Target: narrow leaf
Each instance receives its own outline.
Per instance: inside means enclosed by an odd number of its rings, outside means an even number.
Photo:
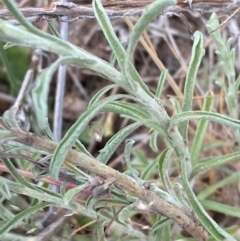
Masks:
[[[42,209],[51,205],[53,205],[52,204],[45,202],[46,203],[41,203],[27,209],[16,215],[11,219],[0,226],[0,237],[9,231],[16,226],[19,222],[28,217],[32,215],[36,212]]]
[[[199,219],[201,223],[213,237],[217,240],[223,240],[225,239],[231,241],[237,241],[223,229],[213,220],[205,210],[196,197],[188,181],[188,177],[186,167],[186,160],[184,160],[180,162],[181,164],[182,172],[181,176],[182,184],[187,196],[189,202],[195,213]]]
[[[89,102],[88,108],[92,106],[93,104],[97,103],[104,94],[111,89],[115,87],[117,87],[117,85],[115,84],[111,84],[113,85],[109,85],[105,87],[104,87],[97,92],[91,99]]]
[[[17,79],[16,79],[10,63],[7,57],[5,50],[3,48],[3,42],[0,41],[0,60],[1,58],[3,63],[4,63],[6,70],[7,76],[8,74],[8,79],[10,83],[11,88],[11,92],[17,94],[18,92],[17,88],[16,90],[17,84]]]
[[[240,209],[239,207],[235,207],[228,205],[220,203],[214,201],[206,200],[200,200],[201,203],[205,209],[215,211],[226,215],[227,216],[231,216],[235,217],[240,218]]]
[[[124,150],[124,158],[126,162],[127,166],[127,168],[131,173],[133,170],[131,163],[131,157],[130,159],[132,147],[135,142],[134,140],[128,140]]]
[[[11,174],[16,180],[18,182],[22,184],[27,187],[31,188],[31,189],[33,188],[30,183],[27,182],[23,176],[19,174],[17,170],[11,161],[7,158],[1,158],[2,163],[6,166]]]
[[[84,184],[76,187],[67,191],[64,196],[63,199],[63,200],[66,206],[67,205],[68,205],[71,200],[72,200],[75,195],[83,190],[89,186],[89,183],[88,182]]]
[[[142,125],[142,123],[140,123],[136,122],[136,123],[131,124],[121,130],[117,133],[106,143],[104,148],[100,150],[100,153],[96,159],[101,162],[106,164],[113,154],[117,148],[128,135]]]
[[[128,47],[126,52],[125,65],[126,67],[127,62],[128,62],[131,55],[133,53],[139,39],[142,34],[145,30],[148,24],[154,20],[163,10],[169,6],[176,4],[176,0],[163,0],[159,1],[156,1],[146,7],[143,13],[138,21],[134,27],[132,31],[131,38],[130,36]]]
[[[61,169],[68,152],[73,145],[76,141],[82,132],[86,127],[90,121],[104,106],[113,101],[117,99],[126,97],[126,95],[115,95],[106,98],[91,106],[87,111],[83,113],[79,119],[72,125],[58,145],[53,154],[50,164],[49,171],[50,169],[50,173],[56,180],[58,177],[58,175]]]
[[[68,57],[63,57],[61,58],[60,58],[56,61],[48,68],[41,73],[38,78],[36,85],[33,90],[32,92],[32,96],[35,109],[36,117],[39,127],[43,130],[47,125],[48,127],[48,117],[47,119],[48,113],[48,98],[49,92],[50,82],[54,73],[62,63],[63,64],[71,63],[72,58]]]
[[[189,65],[185,83],[184,90],[184,96],[182,108],[182,112],[190,111],[192,108],[192,102],[193,98],[196,79],[198,70],[203,56],[204,56],[205,52],[203,48],[203,37],[201,33],[197,31],[193,34],[194,42],[192,49],[191,59]],[[179,130],[183,137],[185,143],[187,143],[187,137],[188,121],[184,121],[179,124]]]
[[[99,23],[106,38],[108,42],[111,47],[120,67],[123,71],[124,67],[124,61],[126,53],[122,45],[118,39],[115,33],[110,21],[102,4],[101,0],[94,0],[93,3],[93,7],[94,13],[98,22]],[[132,80],[136,81],[149,96],[153,97],[153,95],[149,90],[132,64],[130,64],[129,67],[129,71],[131,76],[130,80],[126,79],[122,80],[122,85],[125,85],[125,88],[127,88],[129,92],[132,85],[133,85]],[[132,87],[132,89],[134,95],[134,90]]]
[[[207,187],[197,195],[197,197],[200,201],[201,198],[202,200],[207,198],[207,197],[213,193],[218,189],[235,182],[239,182],[240,178],[240,173],[233,173],[232,175],[214,184]]]
[[[169,193],[171,193],[171,187],[169,185],[169,181],[167,179],[167,167],[166,165],[169,159],[173,152],[173,149],[169,148],[166,148],[161,154],[158,160],[158,166],[159,176],[160,176],[165,190]]]
[[[199,162],[195,167],[192,172],[191,177],[193,177],[200,173],[201,172],[205,171],[211,168],[217,167],[221,165],[223,165],[229,162],[234,160],[238,160],[240,157],[240,152],[235,152],[233,153],[227,154],[223,156],[213,157],[211,158],[207,158],[203,161],[199,161]]]
[[[234,128],[240,129],[240,121],[217,113],[214,113],[206,111],[186,111],[188,112],[183,112],[175,115],[171,118],[172,122],[170,123],[174,124],[172,125],[177,124],[183,121],[194,119],[204,119],[212,121]]]
[[[48,26],[51,31],[56,37],[61,38],[61,36],[56,27],[54,24],[55,23],[51,20],[49,20],[47,21],[48,25]]]
[[[151,174],[155,173],[157,164],[158,164],[159,157],[156,157],[155,160],[148,164],[146,166],[144,170],[141,175],[141,179],[146,180],[150,178],[151,176]]]
[[[162,93],[163,89],[166,79],[168,72],[168,70],[163,70],[165,71],[162,71],[158,81],[157,89],[156,90],[156,94],[155,94],[157,98],[161,98],[160,97]]]
[[[190,155],[191,157],[192,167],[194,167],[196,165],[201,147],[202,147],[204,135],[205,135],[208,123],[208,121],[203,119],[199,121],[196,132],[195,133],[192,146],[191,149]],[[213,107],[214,102],[213,93],[211,92],[209,92],[206,97],[203,107],[203,111],[211,111]]]
[[[157,140],[158,136],[158,132],[154,130],[152,134],[151,133],[150,143],[149,144],[151,148],[154,152],[158,152],[159,150],[158,149]]]

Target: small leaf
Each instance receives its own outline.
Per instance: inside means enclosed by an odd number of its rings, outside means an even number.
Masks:
[[[132,203],[121,210],[118,215],[118,219],[121,223],[125,223],[125,219],[130,216],[131,216],[132,212],[131,214],[131,210],[135,207],[136,207],[136,204],[138,204],[134,202]]]
[[[145,30],[148,24],[154,20],[163,10],[169,6],[176,4],[176,1],[174,0],[162,0],[160,1],[156,1],[146,7],[143,13],[140,18],[137,22],[133,29],[129,42],[128,47],[126,52],[127,52],[125,60],[125,67],[127,63],[132,53],[133,53],[139,39],[142,34]]]
[[[6,183],[3,183],[3,185],[1,189],[0,187],[0,192],[4,198],[8,200],[11,199],[12,196],[10,191],[9,190],[9,189]]]
[[[48,126],[48,104],[49,88],[52,77],[54,73],[61,64],[67,64],[71,63],[73,58],[69,57],[61,57],[56,61],[49,67],[40,74],[38,78],[35,86],[33,90],[32,91],[32,96],[35,109],[36,117],[38,124],[42,131],[44,129]]]
[[[193,177],[200,173],[201,172],[205,171],[211,168],[217,167],[221,165],[223,165],[229,162],[234,160],[238,160],[240,157],[240,152],[236,152],[228,154],[221,156],[207,158],[203,160],[198,162],[198,163],[195,167],[192,172],[191,177]]]
[[[127,165],[127,169],[130,171],[132,171],[133,167],[132,169],[131,161],[131,157],[130,159],[132,147],[135,142],[134,140],[128,140],[124,150],[124,158],[125,160]]]
[[[226,215],[227,216],[231,216],[235,217],[240,218],[240,209],[239,207],[235,207],[228,205],[220,203],[214,201],[206,200],[200,200],[201,204],[206,208],[204,209],[215,211]]]
[[[163,89],[166,79],[168,72],[168,70],[163,70],[165,71],[162,71],[158,81],[157,89],[156,90],[156,94],[155,94],[157,98],[161,98],[160,97],[162,93]]]
[[[198,70],[200,66],[201,60],[205,53],[205,51],[203,47],[203,38],[202,34],[198,31],[196,31],[193,36],[194,37],[194,41],[192,49],[191,59],[189,65],[185,83],[184,90],[184,97],[182,107],[182,112],[190,111],[192,108],[192,102],[193,98],[196,79]],[[185,143],[187,143],[187,139],[188,135],[187,136],[188,130],[188,121],[184,121],[179,124],[179,130],[183,137]]]
[[[124,49],[122,45],[118,39],[113,28],[104,8],[101,1],[99,0],[94,0],[93,3],[93,7],[94,13],[99,24],[108,42],[111,47],[120,67],[123,71],[124,67],[124,61],[126,54]],[[132,80],[136,81],[141,87],[149,96],[153,97],[153,95],[149,90],[132,64],[129,64],[129,71],[131,76],[131,80],[124,78],[121,83],[119,83],[122,87],[128,89],[129,92],[131,87],[134,92],[134,90],[132,87],[134,84]]]
[[[101,162],[106,164],[113,154],[117,148],[128,135],[142,125],[141,123],[133,123],[124,128],[117,133],[106,143],[104,148],[100,150],[100,153],[96,159]]]
[[[94,206],[95,209],[98,209],[107,207],[109,205],[112,207],[119,207],[129,205],[129,202],[124,200],[112,199],[106,199],[102,198],[102,199],[96,201],[95,205]]]
[[[113,84],[109,85],[106,85],[108,86],[104,87],[97,92],[91,99],[89,102],[88,108],[90,108],[93,104],[97,103],[104,94],[111,89],[116,87],[119,85]]]
[[[151,148],[154,152],[158,152],[159,151],[158,148],[157,142],[158,132],[157,131],[153,131],[152,135],[151,133],[150,143],[149,144]]]
[[[159,229],[162,228],[167,225],[171,224],[173,221],[171,219],[163,217],[164,218],[162,218],[155,223],[152,227],[151,232],[155,232]]]
[[[51,31],[56,37],[61,38],[61,36],[56,27],[54,24],[55,23],[51,20],[47,20],[48,26]]]
[[[29,183],[27,182],[23,176],[19,174],[17,170],[11,161],[7,158],[1,158],[2,163],[6,166],[11,174],[17,181],[18,182],[29,188],[33,189],[33,186]]]
[[[94,210],[94,206],[97,200],[94,198],[92,197],[94,196],[89,196],[86,202],[85,207],[87,212]]]
[[[175,115],[171,118],[172,122],[171,121],[172,125],[177,124],[183,121],[194,119],[204,119],[212,121],[234,128],[240,129],[240,121],[238,120],[236,120],[227,116],[216,113],[214,113],[206,111],[186,111],[188,112],[183,112]]]
[[[158,164],[159,176],[160,176],[165,190],[169,193],[171,193],[172,188],[169,183],[167,176],[167,168],[166,164],[168,163],[169,159],[173,152],[173,149],[171,148],[166,148],[161,154],[158,160]]]
[[[156,157],[158,158],[154,158],[156,159],[150,163],[145,164],[145,167],[143,173],[142,171],[141,179],[146,180],[150,178],[153,171],[154,171],[154,174],[156,170],[156,166],[158,163],[159,157]]]
[[[207,187],[200,192],[197,196],[198,199],[201,200],[205,199],[210,195],[216,191],[216,190],[221,188],[225,186],[235,182],[239,182],[240,178],[240,173],[233,173],[228,177],[224,178],[224,179]]]
[[[205,135],[208,123],[208,121],[203,119],[199,121],[196,132],[195,133],[192,146],[191,149],[190,155],[191,157],[192,167],[194,167],[196,165],[201,147],[202,147],[204,135]],[[203,107],[203,111],[211,111],[213,107],[214,101],[214,97],[212,92],[209,92],[206,96]]]
[[[6,234],[8,232],[18,224],[19,222],[32,215],[36,212],[42,209],[51,205],[50,203],[44,202],[46,203],[41,203],[27,209],[14,216],[12,219],[6,222],[2,225],[0,227],[0,236]]]
[[[68,204],[76,194],[80,192],[89,186],[89,183],[88,182],[84,184],[76,187],[67,191],[64,196],[63,199],[65,205],[69,205]]]

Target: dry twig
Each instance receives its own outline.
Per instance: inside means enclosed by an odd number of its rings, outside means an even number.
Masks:
[[[84,4],[78,5],[71,3],[66,4],[62,4],[56,1],[51,8],[22,8],[20,9],[28,20],[32,22],[36,22],[44,20],[47,20],[59,17],[67,17],[68,20],[64,21],[74,21],[78,19],[95,19],[91,4]],[[167,8],[164,12],[164,14],[180,13],[178,12],[189,10],[189,5],[193,11],[197,11],[201,13],[206,13],[219,12],[223,13],[230,14],[240,6],[240,0],[178,0],[177,5]],[[122,18],[126,16],[131,16],[141,14],[144,8],[148,5],[154,1],[152,0],[132,0],[130,1],[121,0],[117,1],[104,1],[103,4],[110,19]],[[8,10],[4,9],[0,9],[0,17],[11,18],[11,14]],[[14,23],[17,23],[13,20],[10,20]]]

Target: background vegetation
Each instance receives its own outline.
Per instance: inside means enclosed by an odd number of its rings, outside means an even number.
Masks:
[[[0,234],[1,240],[203,240],[240,240],[239,233],[239,136],[240,125],[238,104],[239,72],[238,52],[237,20],[232,20],[226,28],[216,30],[219,24],[217,15],[205,16],[186,13],[186,18],[190,22],[193,32],[177,17],[169,19],[157,16],[168,6],[176,4],[174,0],[157,1],[148,6],[140,18],[136,17],[110,21],[100,0],[92,1],[96,21],[81,20],[67,24],[69,29],[65,28],[57,21],[41,22],[37,28],[27,21],[12,1],[2,0],[4,4],[21,26],[10,25],[11,19],[0,20],[1,84],[1,110],[3,114],[1,120]],[[66,70],[67,78],[59,88],[59,83]],[[69,41],[65,41],[61,29],[69,34]],[[58,69],[58,77],[54,74]]]

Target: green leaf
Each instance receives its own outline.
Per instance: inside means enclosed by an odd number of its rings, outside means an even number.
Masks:
[[[227,216],[231,216],[235,217],[240,218],[240,209],[239,207],[235,207],[228,205],[220,203],[214,201],[206,200],[200,200],[201,203],[205,209],[215,211],[226,215]]]
[[[97,200],[95,198],[94,199],[92,195],[90,195],[87,200],[85,206],[87,212],[94,210],[94,206]]]
[[[29,188],[25,186],[22,184],[13,182],[7,179],[0,176],[0,185],[1,189],[4,185],[7,185],[9,190],[15,193],[25,195],[45,201],[50,203],[57,203],[61,201],[60,196],[59,194],[52,192],[49,190],[36,185],[34,189],[33,188]]]
[[[2,163],[6,166],[11,174],[16,180],[18,182],[22,184],[27,187],[31,188],[31,189],[33,188],[31,184],[27,182],[23,176],[19,174],[17,170],[11,161],[7,158],[1,158]]]
[[[167,226],[173,222],[172,220],[168,218],[163,217],[155,223],[154,224],[152,227],[151,232],[155,232],[159,229],[164,227]]]
[[[32,92],[32,96],[35,109],[36,117],[39,126],[42,130],[49,125],[48,124],[48,117],[47,119],[48,113],[48,99],[50,82],[54,73],[61,64],[72,64],[76,63],[80,64],[80,59],[78,59],[70,57],[61,57],[39,75],[36,85],[33,90]],[[91,64],[91,60],[89,63]]]
[[[161,154],[158,160],[158,167],[159,175],[161,178],[163,185],[164,189],[169,193],[171,193],[171,189],[173,189],[168,185],[170,185],[168,180],[167,177],[167,167],[166,165],[169,160],[169,159],[173,152],[173,149],[171,148],[166,148]]]
[[[95,16],[108,42],[112,49],[115,56],[116,57],[120,67],[123,68],[123,63],[125,55],[125,51],[122,45],[118,39],[114,31],[110,21],[100,0],[94,0],[92,3],[93,8]]]
[[[118,113],[123,117],[131,119],[137,122],[141,121],[144,125],[148,127],[158,131],[159,135],[167,142],[169,138],[168,137],[163,126],[159,125],[159,122],[154,120],[150,117],[145,109],[139,105],[130,103],[117,101],[109,104],[104,107],[103,107],[102,111],[109,112],[113,112]]]
[[[157,140],[159,132],[158,134],[158,132],[154,130],[152,134],[151,133],[150,143],[149,144],[151,148],[154,152],[158,152],[159,150],[158,149]]]
[[[222,38],[221,34],[220,29],[217,29],[219,25],[218,17],[216,14],[212,14],[208,22],[207,23],[207,27],[208,31],[212,31],[210,34],[219,49],[216,52],[216,53],[221,61],[222,68],[227,78],[228,83],[226,88],[224,88],[225,94],[225,98],[230,116],[237,119],[238,117],[237,109],[238,107],[238,93],[237,95],[238,88],[236,88],[236,80],[235,61],[234,63],[235,55],[235,48],[231,49],[231,47],[233,40],[234,39],[230,38],[226,42],[225,38]],[[238,130],[235,134],[236,137],[239,141],[239,136],[240,134]]]
[[[205,171],[211,168],[217,167],[219,166],[227,163],[234,160],[238,160],[240,157],[240,152],[235,152],[233,153],[227,154],[223,156],[207,158],[204,160],[199,162],[194,168],[192,172],[191,177],[193,177],[200,173],[201,172]]]
[[[132,168],[131,161],[131,157],[130,159],[132,147],[135,142],[134,140],[128,140],[124,150],[124,158],[126,162],[127,166],[127,170],[131,172],[132,172],[136,171]]]
[[[75,195],[83,190],[89,186],[89,183],[88,182],[84,184],[76,187],[67,191],[64,196],[63,199],[65,205],[68,205],[69,203]]]
[[[192,49],[191,59],[189,65],[185,83],[184,90],[184,96],[182,108],[182,112],[190,111],[192,107],[192,102],[193,98],[196,79],[198,70],[200,66],[201,60],[205,53],[205,51],[203,48],[203,38],[202,34],[198,31],[196,31],[193,36],[194,40],[194,43]],[[188,121],[184,121],[179,124],[179,130],[183,137],[184,142],[186,143],[189,141],[187,140],[188,134],[187,136],[188,130]]]
[[[45,51],[51,52],[56,54],[69,57],[72,56],[76,61],[74,65],[88,68],[94,71],[107,78],[115,83],[119,84],[123,89],[127,89],[125,78],[119,71],[105,61],[72,44],[69,42],[64,41],[54,36],[44,33],[49,37],[41,37],[30,32],[25,29],[14,26],[5,22],[0,21],[0,33],[1,31],[0,39],[1,41],[14,43],[23,46],[34,48],[37,46],[41,49]],[[21,38],[18,37],[21,36]]]
[[[225,239],[231,241],[236,241],[232,236],[228,234],[225,230],[218,226],[218,224],[210,217],[196,197],[188,181],[188,177],[186,167],[186,160],[182,160],[181,163],[180,161],[182,170],[181,175],[182,184],[187,196],[189,202],[195,213],[199,219],[201,223],[206,229],[215,239],[220,241]]]
[[[124,68],[124,61],[126,53],[122,45],[118,39],[116,35],[109,19],[103,6],[101,1],[99,0],[94,0],[93,3],[93,7],[94,13],[99,24],[109,44],[110,45],[115,56],[121,69],[123,70]],[[130,78],[139,83],[139,84],[142,88],[149,96],[153,97],[153,95],[149,90],[132,64],[130,64],[129,68],[131,76],[132,77]],[[133,91],[132,94],[134,94],[134,89],[130,89],[133,83],[127,79],[123,79],[121,84],[126,86],[125,87],[129,92]]]
[[[76,140],[75,144],[74,145],[78,151],[82,152],[91,157],[94,157],[92,155],[86,148],[79,140]]]
[[[134,202],[125,207],[120,211],[118,215],[118,219],[121,223],[125,223],[125,219],[130,216],[132,215],[131,211],[135,206],[136,208],[136,203]]]
[[[18,81],[17,81],[13,72],[12,67],[7,57],[5,50],[3,48],[3,44],[4,46],[3,42],[0,41],[0,60],[1,58],[4,64],[6,69],[6,73],[7,73],[11,88],[11,92],[15,94],[17,94],[17,87],[16,85]]]
[[[145,180],[149,179],[151,175],[155,168],[155,172],[156,170],[156,166],[158,163],[159,157],[156,157],[155,160],[146,165],[145,166],[144,170],[141,175],[141,179]]]
[[[51,31],[56,37],[61,38],[61,36],[56,27],[54,24],[55,23],[51,20],[47,20],[48,26]]]
[[[96,201],[96,202],[94,206],[95,209],[105,208],[109,205],[111,207],[120,207],[124,206],[129,205],[129,202],[124,200],[114,199],[106,199],[102,198],[102,199]]]
[[[106,143],[104,148],[100,150],[100,153],[96,159],[101,162],[105,164],[106,164],[113,154],[117,148],[128,135],[142,125],[142,123],[140,123],[136,122],[136,123],[131,124],[122,129],[117,133]]]
[[[93,104],[97,103],[104,94],[111,89],[115,87],[117,87],[117,85],[115,84],[111,84],[113,85],[109,85],[105,87],[104,87],[97,92],[91,99],[89,102],[88,108],[92,106]]]
[[[12,219],[14,216],[14,214],[9,211],[6,207],[5,208],[2,202],[0,205],[0,215],[1,219],[6,221],[7,220]]]
[[[98,227],[97,232],[97,240],[106,241],[107,241],[106,236],[105,238],[106,233],[105,232],[105,228],[108,224],[108,223],[106,220],[103,224],[102,222],[100,227]]]
[[[156,94],[155,94],[157,98],[161,98],[160,97],[162,93],[163,89],[166,79],[168,72],[168,70],[164,69],[166,70],[162,71],[158,81],[156,92]]]
[[[12,196],[10,191],[9,190],[9,189],[6,183],[3,183],[3,185],[1,189],[0,190],[1,195],[2,193],[2,197],[5,197],[3,198],[8,200],[11,199]]]
[[[204,199],[213,193],[218,189],[223,187],[224,186],[235,182],[239,182],[240,178],[240,173],[232,173],[231,176],[228,177],[214,184],[207,187],[198,194],[197,197],[199,200],[203,200]]]
[[[191,158],[192,166],[193,168],[196,164],[198,159],[199,153],[201,149],[203,142],[204,135],[205,135],[208,123],[208,121],[203,119],[199,121],[196,132],[195,133],[192,145],[190,154]],[[214,101],[214,96],[212,92],[209,92],[206,97],[203,107],[203,111],[211,111],[213,107]]]
[[[204,119],[212,121],[234,128],[240,129],[240,121],[217,113],[214,113],[206,111],[189,111],[185,112],[179,113],[175,115],[170,119],[172,120],[171,123],[173,125],[177,124],[183,121],[194,119]]]
[[[81,133],[86,127],[90,121],[104,106],[113,101],[117,99],[126,97],[126,95],[122,95],[118,94],[120,95],[116,95],[108,97],[91,106],[87,111],[83,113],[79,119],[74,123],[57,146],[57,147],[54,152],[50,163],[49,170],[52,177],[56,179],[58,178],[58,175],[61,169],[68,152],[80,135]]]
[[[171,241],[172,240],[171,237],[171,226],[169,223],[167,226],[166,224],[163,228],[163,239],[166,241]]]
[[[132,103],[117,101],[119,102],[114,102],[107,105],[103,107],[102,111],[109,112],[113,112],[121,114],[121,115],[136,121],[143,121],[149,119],[150,117],[144,108],[136,104]]]
[[[46,203],[41,203],[27,209],[16,215],[8,221],[4,223],[4,224],[0,226],[0,237],[9,231],[16,226],[19,222],[28,217],[32,215],[36,212],[42,209],[51,205],[53,205],[52,204],[45,202]]]
[[[156,1],[146,7],[140,18],[137,22],[132,31],[132,33],[130,37],[128,47],[126,52],[125,61],[125,68],[127,64],[128,66],[128,62],[132,53],[133,53],[139,39],[149,23],[153,21],[163,10],[169,6],[173,5],[177,3],[176,0],[162,0],[160,1]]]

